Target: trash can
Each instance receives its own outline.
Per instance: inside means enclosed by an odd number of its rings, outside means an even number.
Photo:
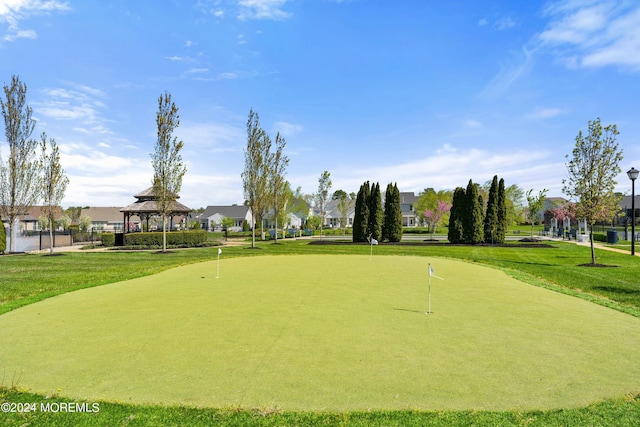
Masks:
[[[607,230],[607,243],[610,244],[614,244],[618,243],[618,235],[616,230]]]

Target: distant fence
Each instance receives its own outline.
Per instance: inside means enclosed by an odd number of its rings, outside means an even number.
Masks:
[[[49,231],[21,231],[16,234],[14,244],[14,252],[27,252],[39,250],[44,250],[50,248],[51,244],[51,237]],[[100,240],[100,235],[92,233],[81,233],[75,230],[69,230],[65,231],[55,231],[53,234],[53,247],[66,247],[71,246],[75,243],[80,242],[91,242]],[[7,253],[9,250],[9,231],[7,228],[6,233]]]

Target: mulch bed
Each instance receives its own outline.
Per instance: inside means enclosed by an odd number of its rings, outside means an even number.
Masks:
[[[553,245],[545,243],[522,242],[507,244],[498,244],[482,243],[474,245],[445,243],[432,240],[427,240],[423,241],[391,242],[379,243],[383,246],[461,246],[484,247],[488,247],[492,246],[496,247],[515,248],[556,248]],[[311,245],[369,245],[369,242],[354,242],[346,241],[324,240],[315,240],[308,243]]]

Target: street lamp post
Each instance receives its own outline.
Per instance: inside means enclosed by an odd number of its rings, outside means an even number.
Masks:
[[[637,178],[640,172],[632,167],[627,173],[628,176],[632,183],[632,196],[631,203],[632,209],[631,207],[632,213],[632,229],[631,256],[635,255],[635,190],[634,185]]]

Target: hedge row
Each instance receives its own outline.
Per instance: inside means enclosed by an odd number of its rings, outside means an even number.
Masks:
[[[593,240],[595,241],[602,242],[606,242],[607,240],[607,235],[604,233],[593,233]]]
[[[188,231],[166,232],[167,245],[170,246],[193,247],[203,245],[207,240],[207,234],[205,230],[192,230]],[[131,233],[125,234],[125,246],[162,246],[163,236],[163,232],[142,232],[140,233]]]
[[[115,233],[104,232],[102,233],[101,234],[101,241],[103,246],[114,246],[115,244]]]

